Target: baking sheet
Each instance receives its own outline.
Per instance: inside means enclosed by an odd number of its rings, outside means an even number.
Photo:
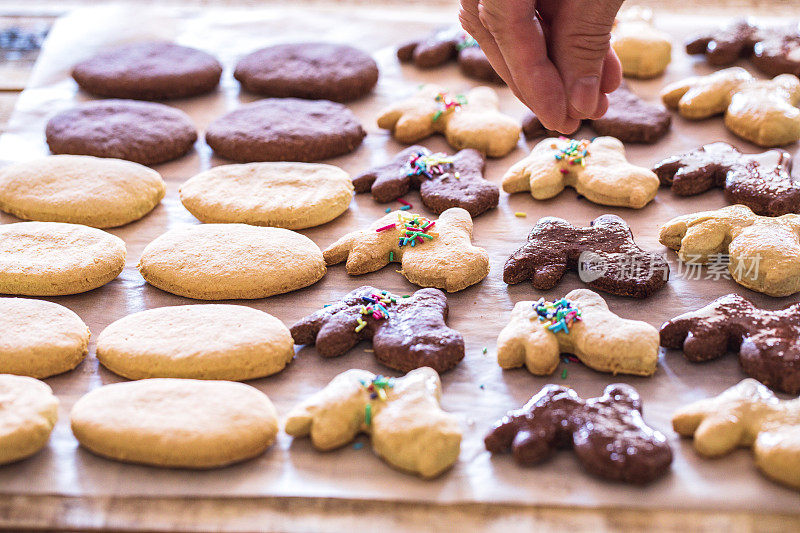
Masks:
[[[588,202],[569,190],[552,200],[536,202],[527,194],[501,195],[500,207],[476,218],[474,242],[490,251],[491,273],[482,283],[450,296],[450,325],[465,334],[466,360],[443,376],[443,408],[458,415],[465,429],[460,459],[453,469],[433,482],[393,471],[365,446],[319,454],[306,439],[294,441],[282,432],[275,446],[257,459],[228,468],[206,472],[168,470],[114,463],[79,449],[69,429],[68,414],[73,403],[89,390],[121,379],[98,366],[92,342],[89,358],[73,371],[47,380],[61,401],[60,418],[47,448],[32,458],[0,469],[0,494],[52,494],[76,496],[287,496],[440,502],[508,502],[517,504],[654,508],[705,508],[800,512],[799,494],[766,481],[757,471],[747,449],[718,460],[703,460],[670,430],[670,415],[680,405],[721,392],[744,378],[733,355],[707,364],[688,364],[678,352],[663,353],[657,373],[649,379],[601,374],[574,363],[563,365],[550,377],[534,377],[523,369],[502,372],[494,358],[496,337],[516,301],[544,296],[552,300],[583,284],[571,273],[553,291],[538,293],[527,283],[507,287],[502,281],[502,268],[507,257],[523,243],[530,228],[541,216],[558,215],[582,226],[603,213],[618,213],[630,224],[640,245],[667,253],[656,238],[659,225],[677,215],[726,206],[721,190],[681,199],[662,189],[653,203],[641,210],[602,207]],[[353,174],[386,160],[402,148],[374,124],[379,108],[411,92],[422,82],[436,82],[459,92],[477,84],[460,76],[455,66],[424,72],[395,62],[394,45],[456,19],[452,12],[357,8],[303,10],[289,7],[255,10],[149,11],[139,8],[107,7],[78,10],[56,22],[0,144],[0,161],[19,161],[47,154],[43,133],[45,121],[55,112],[92,97],[79,92],[68,74],[71,64],[112,44],[154,38],[170,38],[214,53],[226,65],[221,88],[212,95],[170,103],[190,114],[201,132],[212,119],[256,97],[241,93],[231,75],[236,58],[258,47],[282,41],[327,40],[354,44],[372,52],[381,67],[381,79],[372,96],[350,105],[370,134],[353,154],[327,161]],[[482,438],[492,423],[510,409],[518,407],[548,382],[569,385],[585,397],[598,395],[612,382],[629,382],[643,395],[645,421],[666,434],[676,454],[670,474],[644,488],[605,482],[583,474],[571,452],[561,452],[540,467],[518,468],[508,456],[492,456],[483,449]],[[181,183],[196,173],[227,161],[214,157],[201,139],[187,157],[157,167],[168,183],[167,197],[149,216],[111,232],[127,242],[127,267],[117,280],[89,293],[50,299],[76,311],[90,327],[94,339],[110,322],[143,309],[200,302],[168,294],[145,284],[135,267],[144,245],[170,228],[199,223],[180,205],[177,192]],[[764,306],[778,308],[798,301],[798,297],[775,299],[746,290],[729,280],[706,280],[706,272],[685,272],[669,252],[672,279],[665,289],[643,301],[604,295],[614,313],[659,325],[666,319],[734,291]],[[300,349],[293,363],[281,374],[249,383],[267,393],[283,416],[297,402],[325,385],[336,374],[350,368],[364,368],[377,373],[398,375],[375,362],[366,342],[338,359],[321,359],[312,347]],[[361,284],[371,284],[404,294],[416,289],[390,267],[368,275],[348,278],[342,265],[331,267],[323,280],[307,289],[262,300],[233,302],[273,313],[288,325]],[[628,146],[629,160],[647,166],[668,155],[721,139],[750,152],[757,149],[729,134],[719,119],[692,123],[675,116],[673,132],[655,146]],[[658,25],[675,35],[674,59],[663,79],[629,82],[635,92],[653,101],[663,83],[712,70],[701,61],[684,56],[680,43],[685,35],[721,19],[660,16]],[[369,195],[359,195],[345,214],[329,224],[302,232],[323,248],[344,233],[365,225],[382,215],[386,206],[374,203]],[[503,159],[489,161],[485,176],[498,184],[505,169],[525,155],[531,143],[520,142],[518,148]],[[507,88],[499,88],[503,111],[520,118],[526,111]],[[422,142],[433,150],[449,150],[441,137]],[[415,192],[405,197],[425,212]],[[12,216],[0,214],[0,223],[17,222]]]

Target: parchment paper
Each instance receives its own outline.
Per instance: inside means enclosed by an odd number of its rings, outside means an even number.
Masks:
[[[766,481],[757,471],[747,449],[718,460],[703,460],[671,430],[670,415],[680,405],[721,392],[744,378],[734,355],[705,364],[689,364],[678,351],[663,354],[657,374],[647,379],[597,373],[575,363],[560,367],[551,377],[534,377],[523,369],[502,372],[495,361],[495,340],[516,301],[541,297],[527,282],[509,287],[502,282],[502,266],[509,255],[523,243],[530,228],[542,215],[559,215],[581,226],[603,213],[617,213],[627,220],[641,246],[667,253],[655,238],[660,224],[677,215],[726,205],[720,190],[681,199],[662,189],[654,202],[641,210],[602,207],[581,199],[570,189],[550,201],[535,201],[527,194],[501,195],[500,207],[476,218],[474,241],[491,253],[491,274],[482,283],[450,296],[450,325],[465,334],[467,358],[443,377],[443,407],[459,415],[464,427],[462,453],[453,470],[429,482],[393,470],[371,453],[366,436],[358,440],[367,446],[319,454],[307,440],[294,441],[282,432],[276,445],[258,459],[220,470],[195,472],[125,465],[96,457],[78,448],[69,428],[68,414],[73,402],[91,389],[121,380],[98,365],[92,344],[89,358],[72,372],[47,380],[61,401],[60,418],[47,448],[31,459],[0,468],[0,494],[115,495],[119,496],[296,496],[439,502],[509,502],[534,505],[603,506],[658,508],[709,508],[799,512],[799,494]],[[22,94],[7,131],[0,139],[0,160],[24,160],[46,154],[43,127],[50,115],[87,98],[67,75],[72,64],[112,44],[158,37],[205,49],[219,57],[226,66],[221,89],[208,96],[170,103],[190,113],[201,132],[212,119],[256,97],[241,93],[231,75],[236,58],[256,48],[280,41],[327,40],[350,43],[372,52],[382,68],[380,82],[372,96],[350,105],[369,133],[363,145],[351,155],[328,161],[354,174],[388,158],[402,148],[374,124],[380,107],[413,91],[421,82],[437,82],[459,92],[476,84],[459,75],[455,66],[425,72],[396,64],[394,45],[456,19],[454,13],[341,7],[335,10],[283,8],[258,10],[152,11],[117,7],[79,10],[55,23],[27,88]],[[583,397],[599,395],[608,383],[625,382],[637,387],[644,400],[644,419],[667,435],[676,454],[670,475],[644,488],[604,482],[582,472],[571,452],[562,452],[540,467],[518,468],[508,456],[491,457],[481,442],[491,423],[551,382],[572,385]],[[192,154],[157,168],[168,182],[168,194],[160,206],[140,221],[110,231],[128,243],[127,268],[117,280],[89,293],[51,299],[78,312],[96,336],[110,323],[130,313],[161,306],[201,303],[168,294],[145,284],[135,267],[144,245],[170,228],[198,223],[181,205],[176,191],[182,182],[200,171],[222,163],[200,139]],[[604,295],[614,312],[659,326],[664,320],[735,291],[762,305],[778,309],[799,298],[773,299],[747,290],[728,280],[687,280],[670,251],[672,278],[667,287],[644,301]],[[338,359],[322,360],[313,347],[300,349],[294,362],[281,374],[250,383],[269,395],[283,416],[294,404],[325,385],[336,374],[351,367],[398,375],[375,362],[365,343]],[[364,283],[403,293],[416,289],[390,267],[369,275],[348,278],[342,265],[332,267],[324,279],[311,288],[263,300],[235,302],[270,312],[289,324]],[[668,155],[718,140],[726,140],[749,152],[756,149],[730,135],[718,119],[692,123],[675,116],[673,132],[655,146],[628,146],[630,161],[648,166]],[[630,83],[636,92],[653,101],[664,82],[711,71],[703,62],[685,57],[679,44],[687,33],[722,20],[663,16],[658,22],[675,36],[674,60],[663,79]],[[382,215],[386,206],[375,204],[369,195],[359,195],[345,214],[325,226],[303,231],[323,248],[347,231],[362,227]],[[486,177],[498,183],[504,170],[526,154],[529,145],[521,140],[517,149],[504,159],[488,161]],[[504,112],[521,117],[525,110],[507,88],[499,88]],[[552,300],[583,284],[571,273],[555,289],[543,295]],[[449,150],[441,137],[423,142],[433,150]],[[416,193],[405,197],[425,212]],[[9,215],[0,215],[3,224],[17,221]],[[527,218],[516,218],[514,212],[527,212]]]

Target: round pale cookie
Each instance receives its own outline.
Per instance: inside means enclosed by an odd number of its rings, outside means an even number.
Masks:
[[[17,461],[35,454],[46,445],[57,419],[59,402],[48,385],[31,377],[0,374],[0,465]]]
[[[144,250],[138,266],[140,272],[147,282],[167,292],[191,298],[209,300],[232,299],[255,299],[288,292],[308,286],[320,280],[326,272],[325,262],[318,246],[307,237],[286,229],[258,227],[244,224],[204,224],[170,230],[150,243]]]
[[[207,143],[218,156],[241,162],[268,161],[292,161],[311,162],[343,155],[355,150],[361,143],[366,134],[356,116],[345,105],[325,100],[306,100],[294,98],[269,98],[242,106],[215,120],[208,126],[205,136]]]
[[[82,293],[99,287],[115,279],[122,271],[125,265],[126,249],[124,241],[115,236],[101,230],[82,225],[52,222],[20,222],[0,226],[0,294],[39,296],[52,296]]]
[[[348,174],[339,168],[331,165],[303,163],[274,162],[219,166],[195,176],[183,184],[180,189],[180,197],[183,204],[196,218],[207,223],[240,223],[296,229],[309,228],[329,222],[347,210],[354,194],[354,187]]]
[[[268,397],[255,388],[236,382],[181,379],[150,379],[104,386],[85,395],[74,406],[71,413],[72,431],[81,445],[95,454],[123,462],[169,467],[202,469],[219,467],[246,460],[261,454],[275,441],[278,430],[277,412]]]
[[[197,132],[188,115],[181,110],[158,103],[129,100],[103,100],[84,103],[55,115],[48,122],[45,129],[46,141],[52,153],[82,155],[124,159],[146,165],[152,165],[178,158],[190,150],[197,139]]]
[[[123,45],[98,54],[75,65],[71,75],[81,88],[94,95],[104,97],[155,100],[190,97],[207,93],[215,89],[219,82],[223,67],[214,57],[203,51],[169,42],[144,42]]]
[[[258,50],[242,58],[235,67],[234,76],[247,91],[271,97],[293,97],[311,99],[323,99],[345,102],[366,96],[377,83],[379,74],[376,62],[366,53],[351,46],[329,43],[286,43],[272,46]]]
[[[109,370],[128,379],[139,379],[159,377],[240,381],[259,378],[280,372],[294,358],[294,342],[289,330],[280,320],[262,311],[239,305],[209,304],[166,307],[144,311],[127,316],[109,325],[99,336],[97,342],[97,358]]]
[[[3,324],[0,336],[0,373],[28,376],[41,379],[69,371],[76,367],[86,357],[90,335],[89,329],[79,316],[67,308],[49,301],[19,298],[0,298],[0,316]]]
[[[57,155],[14,164],[0,169],[0,209],[22,219],[31,220],[76,223],[101,228],[120,226],[142,218],[160,202],[165,193],[165,185],[159,173],[145,166],[125,160],[71,155]]]

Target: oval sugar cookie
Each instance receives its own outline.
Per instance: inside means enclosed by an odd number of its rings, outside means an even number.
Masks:
[[[72,223],[104,228],[120,226],[142,218],[160,202],[165,193],[165,185],[159,173],[145,166],[125,160],[87,156],[56,155],[18,163],[0,169],[0,209],[21,219]]]
[[[288,162],[274,162],[218,166],[195,176],[183,184],[180,189],[181,202],[196,218],[207,223],[240,223],[296,229],[309,228],[329,222],[347,210],[354,193],[352,181],[346,172],[332,165]]]
[[[281,371],[294,357],[294,343],[288,328],[278,319],[262,311],[239,305],[204,304],[156,308],[129,315],[109,325],[99,336],[97,342],[97,358],[109,370],[128,379],[138,379],[160,377],[242,381],[267,376]]]
[[[170,230],[153,241],[144,250],[138,266],[140,272],[147,282],[165,291],[190,298],[210,300],[231,299],[255,299],[288,292],[311,285],[324,276],[326,268],[322,253],[318,246],[307,237],[286,229],[259,227],[243,224],[204,224]]]
[[[72,431],[81,445],[95,454],[119,461],[167,467],[204,469],[218,467],[246,460],[261,454],[275,441],[278,429],[277,414],[269,398],[255,388],[236,382],[180,379],[150,379],[104,386],[84,395],[74,406],[71,413]]]
[[[58,401],[47,384],[30,377],[0,374],[0,465],[17,461],[35,454],[46,445],[58,416]]]
[[[126,253],[125,243],[117,237],[101,230],[82,225],[52,222],[20,222],[0,226],[0,294],[47,296],[77,294],[97,288],[115,279],[124,268]]]
[[[0,320],[2,320],[2,334],[0,334],[0,373],[28,376],[41,379],[69,371],[76,367],[86,357],[90,335],[89,329],[79,316],[66,307],[48,301],[20,298],[0,298]]]

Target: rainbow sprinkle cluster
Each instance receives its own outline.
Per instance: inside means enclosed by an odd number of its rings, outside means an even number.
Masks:
[[[545,322],[545,326],[552,332],[562,331],[568,334],[570,333],[569,328],[576,321],[581,321],[581,310],[573,305],[570,301],[565,298],[553,302],[547,301],[543,298],[541,298],[533,304],[533,308],[536,312],[540,322]]]
[[[386,307],[392,304],[396,304],[398,297],[384,290],[377,294],[374,293],[369,296],[362,296],[361,299],[363,303],[360,310],[360,315],[357,319],[358,324],[355,328],[355,332],[359,332],[365,328],[367,323],[361,316],[372,316],[376,320],[388,319],[389,317]]]
[[[435,222],[419,215],[407,215],[398,212],[398,222],[386,225],[376,229],[376,233],[396,228],[400,230],[399,247],[409,245],[413,247],[417,244],[422,244],[425,239],[432,240],[435,236],[429,233],[430,229],[435,225]]]
[[[427,155],[423,152],[418,152],[411,156],[407,165],[407,176],[424,176],[429,179],[437,175],[441,175],[454,169],[454,159],[443,153],[435,153]],[[460,177],[458,172],[453,173],[457,179]]]
[[[579,165],[585,168],[585,158],[589,155],[588,148],[590,143],[587,139],[579,141],[574,139],[568,139],[565,137],[560,137],[560,141],[568,141],[565,147],[561,148],[554,156],[557,161],[566,163],[570,165]],[[562,168],[560,172],[565,174],[569,172],[567,168]],[[556,148],[555,144],[552,148]]]
[[[465,32],[459,36],[459,38],[456,47],[459,52],[467,48],[479,47],[478,43],[472,36]]]
[[[450,98],[445,92],[440,92],[435,95],[435,100],[439,105],[439,109],[434,114],[432,119],[435,123],[443,114],[452,110],[456,110],[467,104],[467,98],[462,94],[455,95],[455,98]]]
[[[372,400],[380,399],[382,401],[386,401],[388,397],[387,393],[387,389],[392,389],[394,386],[394,378],[388,378],[381,375],[378,375],[370,381],[360,380],[361,385],[369,394],[369,399]],[[368,427],[372,422],[372,405],[368,402],[365,406],[365,422]]]

